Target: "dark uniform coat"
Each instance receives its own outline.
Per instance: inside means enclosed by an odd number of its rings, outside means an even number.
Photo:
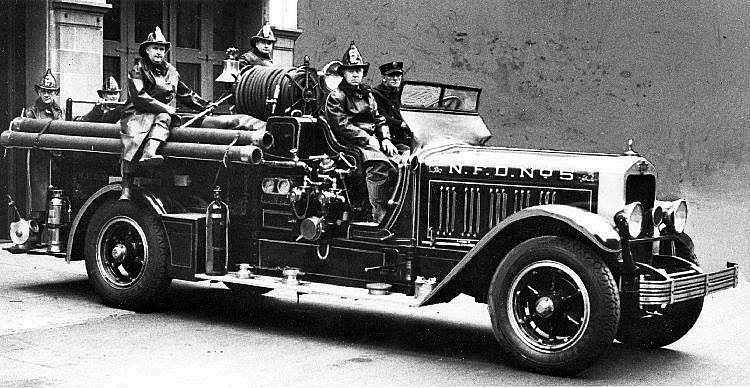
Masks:
[[[203,110],[209,104],[179,80],[179,73],[175,67],[166,62],[161,66],[154,66],[149,60],[141,58],[134,66],[128,74],[128,99],[123,109],[123,115],[121,121],[121,138],[123,146],[123,160],[132,161],[140,146],[147,137],[165,141],[169,135],[168,130],[152,130],[153,125],[158,118],[175,115],[177,101],[190,108],[197,110]],[[139,89],[133,80],[141,80],[143,87]],[[170,126],[171,121],[165,124]]]
[[[380,140],[390,137],[386,120],[378,111],[377,104],[370,88],[361,84],[356,88],[342,81],[337,89],[333,90],[328,96],[325,107],[326,118],[337,139],[344,144],[361,149],[364,162],[376,160],[390,161],[389,157],[383,153],[380,149],[376,149],[369,145],[368,139],[372,136],[376,136]]]
[[[86,114],[76,119],[76,121],[96,122],[103,123],[115,123],[120,120],[123,113],[124,104],[117,104],[113,106],[109,106],[104,103],[100,104],[97,104]]]
[[[265,54],[257,50],[257,49],[254,45],[250,50],[242,55],[239,60],[239,65],[240,69],[241,69],[247,66],[256,65],[269,67],[273,67],[274,65],[270,55]]]
[[[402,118],[400,110],[401,106],[401,89],[392,87],[381,83],[373,88],[372,92],[377,103],[378,110],[385,118],[390,131],[391,139],[394,145],[400,148],[399,146],[412,147],[413,141],[413,135],[410,129],[403,127],[404,122]]]
[[[54,101],[50,104],[44,104],[40,98],[36,98],[35,103],[25,109],[24,117],[30,118],[43,119],[48,119],[57,120],[64,119],[63,109]]]

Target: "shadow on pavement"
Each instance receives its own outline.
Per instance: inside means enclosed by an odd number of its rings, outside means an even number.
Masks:
[[[427,353],[434,357],[445,357],[484,360],[490,362],[498,359],[493,333],[489,327],[459,325],[451,322],[416,316],[403,312],[373,311],[350,306],[309,300],[303,295],[299,304],[292,300],[263,296],[244,298],[237,293],[223,289],[199,289],[188,285],[173,283],[169,293],[162,303],[162,313],[175,314],[185,319],[196,319],[211,324],[229,325],[298,338],[303,337],[321,341],[342,342],[376,347],[386,351],[398,350],[412,352]]]
[[[185,282],[174,282],[153,313],[124,316],[121,319],[136,319],[140,315],[164,315],[182,320],[197,321],[207,326],[216,325],[251,332],[255,331],[297,339],[305,338],[315,341],[338,343],[342,342],[373,348],[386,353],[413,353],[421,357],[458,359],[483,363],[497,362],[500,369],[511,367],[499,353],[490,326],[452,322],[432,317],[417,316],[406,312],[373,311],[363,304],[363,308],[302,299],[300,303],[287,299],[262,296],[248,298],[227,289],[196,285]],[[670,377],[701,369],[702,360],[689,354],[668,349],[645,350],[614,343],[600,361],[576,378],[561,378],[556,381],[562,384],[620,384],[625,381],[641,384],[658,381],[658,376],[664,376],[663,381],[670,381]],[[21,287],[24,291],[73,300],[101,303],[86,280],[50,282]],[[510,374],[527,374],[522,371],[514,371]]]
[[[28,285],[10,287],[11,290],[17,290],[25,292],[53,297],[64,297],[65,299],[77,301],[91,301],[95,303],[99,303],[99,299],[94,293],[94,291],[87,279],[69,280],[56,282],[52,281],[41,282]]]

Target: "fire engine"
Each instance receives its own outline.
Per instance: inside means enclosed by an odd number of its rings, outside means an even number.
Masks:
[[[360,154],[341,143],[319,112],[327,92],[336,87],[335,62],[318,72],[307,63],[299,68],[250,67],[232,76],[235,114],[223,120],[221,116],[186,115],[191,125],[176,126],[161,151],[166,160],[162,168],[137,171],[135,195],[128,201],[121,201],[119,124],[16,118],[0,136],[0,144],[11,152],[33,152],[47,161],[45,170],[29,172],[27,193],[41,193],[48,205],[45,212],[20,211],[11,228],[12,252],[34,252],[66,257],[67,261],[84,260],[92,286],[106,305],[137,310],[148,309],[174,280],[218,281],[250,297],[278,289],[408,305],[416,308],[450,301],[462,292],[486,304],[500,351],[521,368],[549,374],[576,374],[593,364],[613,341],[650,348],[668,345],[683,337],[697,320],[707,294],[736,286],[739,268],[730,262],[725,269],[708,274],[700,268],[690,237],[684,232],[688,208],[685,200],[657,201],[655,166],[630,147],[624,154],[587,153],[485,146],[491,134],[479,114],[480,88],[410,81],[403,85],[402,114],[420,144],[398,167],[399,176],[386,217],[379,223],[371,223]],[[51,187],[34,187],[34,174],[49,174]]]

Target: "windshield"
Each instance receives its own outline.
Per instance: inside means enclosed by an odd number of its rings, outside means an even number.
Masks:
[[[403,108],[428,109],[455,112],[469,112],[476,113],[478,110],[478,102],[481,89],[467,87],[415,82],[406,82],[403,89],[401,102]]]

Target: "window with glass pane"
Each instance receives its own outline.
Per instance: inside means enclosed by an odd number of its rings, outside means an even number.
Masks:
[[[191,63],[177,62],[177,68],[180,75],[180,80],[192,89],[199,94],[201,93],[201,64],[195,64]]]
[[[120,0],[110,0],[109,3],[113,7],[104,15],[103,34],[103,39],[105,40],[120,41],[120,27],[121,23],[120,12]]]
[[[201,4],[196,1],[182,0],[177,3],[177,46],[186,48],[201,49],[200,40],[201,12],[200,13]]]
[[[109,76],[113,76],[122,90],[124,86],[120,79],[120,71],[121,61],[120,57],[112,56],[103,56],[103,80],[107,80]]]
[[[232,93],[231,88],[231,84],[221,82],[217,82],[213,81],[213,100],[215,101],[230,93]],[[232,105],[233,99],[231,98],[226,101],[218,106],[216,112],[219,113],[229,113],[229,107]],[[214,80],[219,77],[223,70],[223,65],[213,65],[213,78]]]
[[[243,4],[241,2],[221,1],[216,4],[214,8],[214,18],[213,51],[224,51],[230,47],[238,47],[237,37],[237,25],[236,20],[241,11],[240,8]]]
[[[163,10],[162,1],[144,0],[137,0],[133,2],[136,11],[135,20],[135,42],[141,42],[145,41],[149,34],[153,32],[156,26],[160,27],[167,40],[169,40],[168,31],[162,24]]]

